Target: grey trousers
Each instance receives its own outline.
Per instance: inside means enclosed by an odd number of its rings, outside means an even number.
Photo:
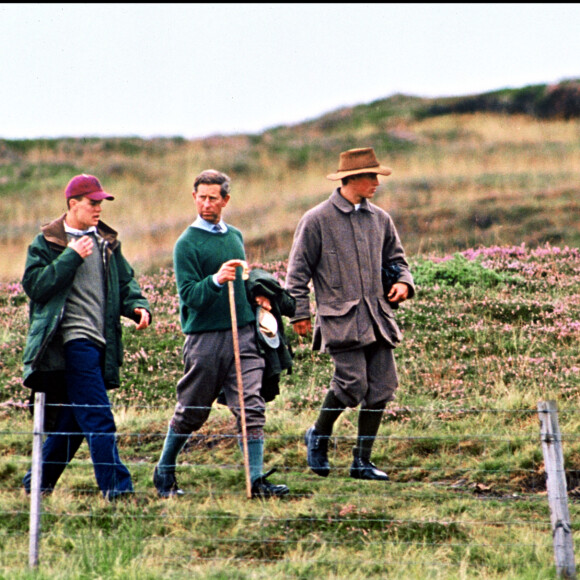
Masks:
[[[385,341],[378,340],[369,345],[361,348],[331,354],[335,367],[334,375],[331,381],[331,388],[338,399],[348,407],[354,407],[361,403],[364,408],[374,408],[394,399],[394,394],[398,386],[398,379],[393,350]]]
[[[177,404],[169,426],[177,433],[187,435],[201,428],[209,416],[212,405],[223,388],[228,407],[236,418],[238,431],[241,432],[241,420],[232,332],[227,330],[187,335],[183,349],[184,375],[177,385]],[[265,424],[265,403],[260,394],[263,371],[265,364],[257,351],[254,326],[250,324],[238,330],[238,334],[247,430],[262,428]]]

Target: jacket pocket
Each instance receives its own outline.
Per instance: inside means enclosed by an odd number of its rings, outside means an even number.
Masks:
[[[386,330],[393,344],[397,344],[401,341],[403,337],[394,316],[393,310],[385,299],[379,296],[378,300],[383,318],[385,322]]]
[[[318,314],[324,347],[332,349],[337,347],[342,349],[356,346],[359,342],[359,338],[356,313],[360,300],[354,300],[335,304],[318,304]]]
[[[23,358],[24,363],[27,364],[39,359],[45,351],[49,338],[51,334],[58,324],[58,316],[48,312],[46,314],[36,315],[31,322],[24,351]]]

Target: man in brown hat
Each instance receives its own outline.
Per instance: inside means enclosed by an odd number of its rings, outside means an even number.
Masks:
[[[286,288],[296,300],[296,314],[291,320],[294,330],[301,336],[307,336],[312,330],[310,315],[309,282],[313,283],[317,309],[313,338],[313,349],[329,353],[335,365],[334,374],[317,420],[305,435],[308,465],[317,474],[325,478],[330,472],[327,450],[334,424],[345,408],[360,405],[357,440],[349,476],[358,479],[387,481],[389,477],[370,461],[372,449],[386,404],[393,399],[398,382],[393,350],[402,337],[393,315],[393,307],[414,295],[414,284],[397,231],[389,214],[370,202],[379,186],[378,175],[391,175],[391,169],[380,165],[372,148],[362,148],[341,152],[338,171],[326,177],[341,182],[328,199],[310,210],[302,217],[297,227],[289,259]],[[382,271],[396,271],[396,281],[389,287],[383,286]]]

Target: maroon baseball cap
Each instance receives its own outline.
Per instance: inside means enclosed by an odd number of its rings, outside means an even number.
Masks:
[[[103,190],[99,180],[94,176],[86,174],[82,174],[76,176],[71,179],[66,188],[65,193],[66,199],[79,196],[84,196],[95,201],[107,199],[108,200],[114,200],[113,196]]]

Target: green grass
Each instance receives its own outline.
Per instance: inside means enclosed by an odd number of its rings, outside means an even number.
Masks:
[[[39,569],[28,571],[28,502],[19,484],[30,462],[32,424],[24,404],[27,391],[20,386],[20,356],[26,331],[26,300],[17,283],[3,285],[0,304],[0,357],[3,389],[0,393],[0,579],[270,578],[541,579],[556,578],[537,411],[538,400],[554,399],[558,403],[567,472],[570,510],[575,537],[578,528],[580,471],[578,396],[580,255],[575,248],[514,246],[480,248],[438,257],[413,257],[410,261],[418,283],[418,295],[396,312],[406,339],[396,352],[401,385],[383,420],[373,455],[374,463],[390,472],[388,485],[352,480],[348,475],[356,427],[356,411],[346,411],[338,421],[329,454],[333,470],[328,478],[319,478],[307,469],[302,435],[315,418],[333,370],[329,355],[314,353],[288,329],[295,352],[294,373],[283,377],[280,396],[267,407],[265,466],[279,468],[272,480],[288,484],[292,496],[282,501],[250,501],[245,498],[244,473],[229,410],[216,405],[205,427],[192,439],[180,457],[178,480],[188,494],[179,500],[158,500],[151,481],[174,403],[175,384],[181,375],[181,344],[174,279],[171,269],[140,277],[140,283],[153,304],[155,319],[148,331],[137,334],[129,323],[124,328],[126,355],[121,389],[112,393],[119,433],[120,454],[130,467],[136,490],[135,498],[110,505],[98,495],[86,444],[66,471],[53,495],[44,499]],[[285,263],[257,264],[285,276]]]
[[[579,392],[580,236],[579,220],[580,120],[553,104],[544,84],[457,99],[422,99],[400,95],[337,111],[295,126],[280,126],[256,135],[219,136],[193,141],[175,138],[145,140],[131,137],[0,141],[0,492],[0,579],[13,580],[342,578],[461,579],[556,579],[537,410],[538,400],[557,400],[576,552],[580,489]],[[230,412],[219,405],[180,457],[178,478],[187,495],[179,501],[157,499],[151,480],[175,401],[175,386],[182,374],[180,327],[171,253],[176,238],[194,217],[190,183],[198,171],[213,166],[233,176],[233,191],[226,218],[243,231],[250,262],[283,275],[295,225],[303,212],[328,196],[333,186],[324,176],[335,169],[340,150],[373,145],[380,160],[394,169],[374,201],[393,215],[417,280],[418,295],[395,313],[406,338],[396,353],[401,385],[383,420],[372,459],[391,474],[385,486],[348,478],[357,413],[347,410],[337,424],[330,451],[332,474],[325,480],[306,467],[303,434],[315,418],[332,375],[332,361],[289,332],[295,354],[294,373],[283,376],[280,396],[268,405],[266,466],[279,468],[272,481],[287,483],[293,495],[281,502],[245,500],[244,476]],[[28,392],[21,384],[21,356],[27,329],[27,300],[19,284],[27,246],[41,224],[65,212],[62,192],[70,177],[79,172],[94,173],[116,197],[103,218],[120,232],[123,246],[154,309],[154,323],[145,333],[134,332],[132,322],[124,325],[125,358],[122,387],[111,394],[119,432],[120,453],[134,477],[135,498],[108,505],[98,494],[87,447],[83,445],[52,496],[44,499],[39,569],[28,570],[29,504],[20,482],[30,463],[32,421],[26,406]]]

